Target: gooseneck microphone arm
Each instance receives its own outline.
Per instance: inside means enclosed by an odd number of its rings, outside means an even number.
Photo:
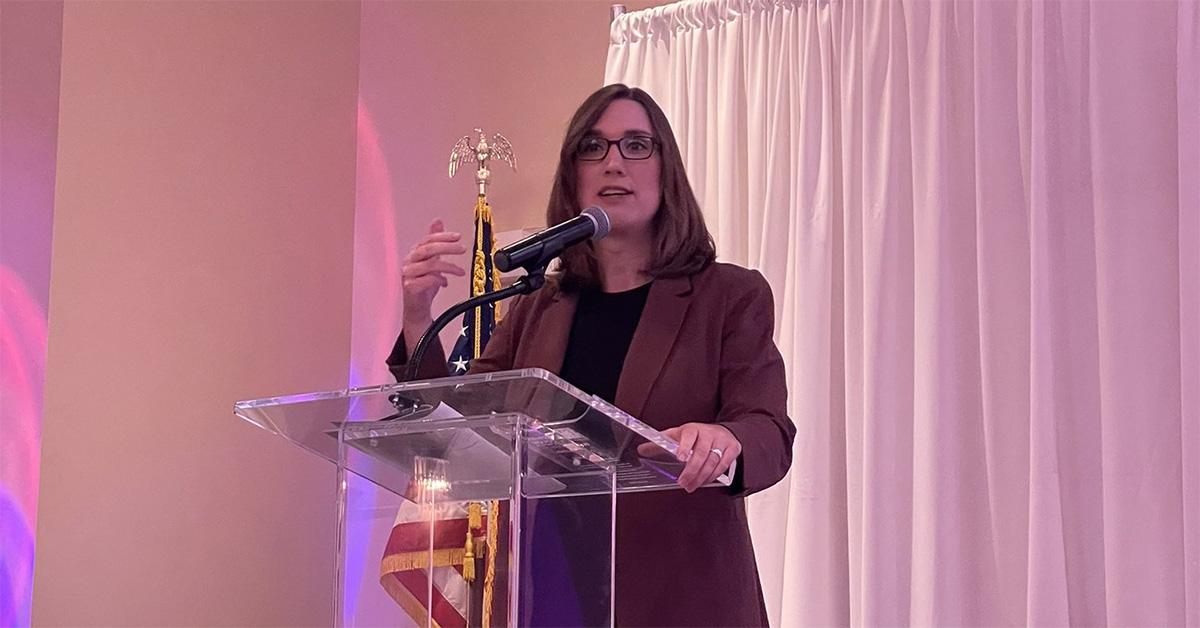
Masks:
[[[502,300],[516,295],[532,293],[544,285],[546,265],[531,270],[507,288],[473,297],[451,307],[441,314],[424,333],[413,350],[403,378],[400,382],[407,382],[415,380],[425,353],[429,345],[437,338],[440,331],[456,317],[472,309]]]

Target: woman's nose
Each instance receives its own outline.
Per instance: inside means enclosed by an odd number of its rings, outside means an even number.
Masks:
[[[624,173],[624,159],[619,150],[619,147],[615,144],[609,146],[609,150],[604,161],[604,168],[606,173]]]

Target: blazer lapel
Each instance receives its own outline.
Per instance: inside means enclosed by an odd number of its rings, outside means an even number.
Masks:
[[[565,293],[556,291],[536,322],[537,331],[533,342],[526,343],[530,349],[518,368],[539,367],[555,374],[560,375],[578,300],[577,295],[573,293]]]
[[[686,313],[691,301],[692,283],[689,277],[658,279],[652,285],[640,320],[627,353],[619,380],[615,401],[617,406],[636,417],[641,416],[653,384],[662,370],[679,333]],[[558,362],[561,367],[561,351]]]

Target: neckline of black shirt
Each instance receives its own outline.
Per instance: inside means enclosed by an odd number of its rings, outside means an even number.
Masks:
[[[609,293],[594,289],[585,289],[580,292],[560,375],[566,380],[582,390],[613,403],[620,376],[633,336],[636,331],[650,291],[652,282],[631,290]]]

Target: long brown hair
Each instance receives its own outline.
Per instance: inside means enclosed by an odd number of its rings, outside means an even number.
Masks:
[[[643,90],[613,83],[590,95],[576,111],[570,122],[561,147],[560,158],[547,209],[547,225],[555,225],[579,214],[576,150],[610,104],[617,99],[633,100],[641,105],[648,114],[660,156],[662,199],[652,225],[654,232],[653,247],[648,268],[642,270],[653,278],[691,275],[708,266],[715,258],[715,246],[687,177],[679,148],[666,116],[654,100]],[[561,284],[567,291],[599,284],[598,266],[592,245],[569,248],[560,258]]]

